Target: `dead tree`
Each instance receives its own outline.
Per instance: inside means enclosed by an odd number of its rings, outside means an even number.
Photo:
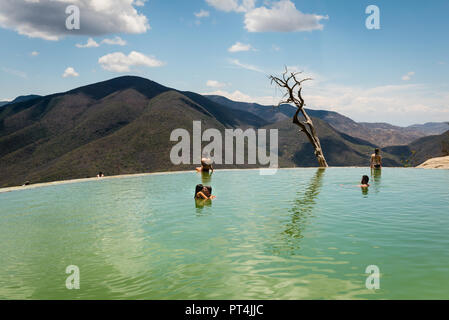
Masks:
[[[306,81],[313,80],[310,78],[306,78],[298,80],[296,76],[302,72],[288,72],[287,67],[281,78],[271,75],[270,77],[271,83],[275,83],[282,89],[286,91],[286,92],[278,106],[282,104],[294,104],[297,109],[293,117],[293,123],[300,127],[300,131],[304,132],[310,142],[314,148],[314,152],[320,167],[328,167],[321,145],[312,120],[308,115],[304,108],[305,102],[301,95],[302,89],[302,84]],[[298,117],[299,113],[302,114],[305,120],[301,121]]]

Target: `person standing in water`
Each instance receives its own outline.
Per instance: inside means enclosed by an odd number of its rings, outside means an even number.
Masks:
[[[199,172],[203,172],[210,173],[210,175],[213,171],[212,162],[209,158],[202,158],[201,161],[201,167],[197,167],[196,170]]]
[[[371,155],[371,159],[370,166],[372,169],[381,169],[382,167],[382,158],[380,154],[380,149],[378,148],[376,148],[374,152],[375,153]]]

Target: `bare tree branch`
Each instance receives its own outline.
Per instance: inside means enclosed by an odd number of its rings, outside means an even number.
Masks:
[[[312,120],[309,116],[304,108],[305,104],[305,101],[302,96],[302,85],[304,82],[312,80],[312,78],[305,78],[298,80],[297,76],[303,72],[289,72],[287,67],[285,65],[285,70],[281,78],[272,75],[268,78],[271,80],[271,84],[275,83],[279,87],[285,89],[286,92],[278,105],[278,107],[284,104],[294,104],[297,109],[293,117],[293,123],[299,126],[301,132],[304,132],[311,144],[313,145],[315,152],[314,152],[320,167],[329,167],[325,159],[317,133]],[[300,112],[306,121],[300,121],[298,117]],[[296,87],[297,88],[296,95],[295,92]]]

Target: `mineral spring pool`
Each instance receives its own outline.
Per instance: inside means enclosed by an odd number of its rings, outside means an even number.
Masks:
[[[326,299],[449,299],[449,170],[387,169],[371,175],[370,170],[362,168],[330,168],[325,170],[311,169],[283,169],[273,176],[260,176],[258,170],[216,171],[210,179],[193,172],[96,180],[0,193],[0,298],[5,299]],[[193,199],[194,188],[197,183],[211,185],[217,198],[210,203],[198,203]],[[67,290],[66,285],[66,267],[76,265],[80,271],[80,289]],[[380,270],[379,289],[367,289],[366,280],[370,275],[365,270],[372,264]],[[371,176],[371,186],[367,191],[357,187],[363,173]]]

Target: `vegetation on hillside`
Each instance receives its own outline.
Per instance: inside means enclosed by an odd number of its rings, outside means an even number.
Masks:
[[[191,133],[193,120],[201,120],[203,129],[215,128],[222,132],[227,128],[279,128],[279,163],[281,167],[316,166],[316,160],[310,145],[305,136],[298,135],[298,130],[287,116],[276,121],[243,109],[233,108],[195,93],[178,91],[139,77],[120,77],[69,91],[6,105],[0,109],[0,187],[20,185],[27,181],[34,183],[77,178],[94,177],[101,170],[108,175],[193,169],[195,165],[172,165],[169,155],[174,143],[170,141],[170,133],[177,128],[184,128]],[[375,145],[362,139],[340,132],[326,122],[311,115],[328,162],[330,166],[369,166],[369,157]],[[431,157],[443,155],[449,148],[449,133],[439,136],[425,137],[407,146],[383,148],[384,164],[388,166],[403,166],[408,159],[412,166]],[[216,165],[217,168],[256,167],[253,165]],[[288,106],[283,106],[280,111],[288,112]],[[271,108],[268,112],[277,113]]]

